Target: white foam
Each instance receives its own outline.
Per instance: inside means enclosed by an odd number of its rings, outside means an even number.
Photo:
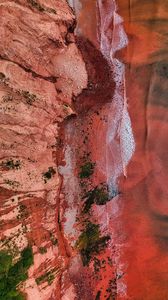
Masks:
[[[115,52],[125,47],[128,43],[128,39],[123,26],[123,20],[121,16],[117,13],[117,6],[115,1],[110,1],[108,9],[108,14],[105,10],[103,6],[102,0],[98,0],[97,4],[99,9],[100,15],[100,45],[102,53],[107,60],[112,69],[113,75],[114,80],[116,85],[113,98],[111,104],[111,110],[109,110],[108,120],[107,143],[107,150],[106,154],[107,160],[107,165],[106,169],[107,173],[107,177],[110,185],[113,181],[113,185],[117,186],[117,180],[121,173],[126,174],[126,168],[135,150],[135,143],[133,135],[129,113],[127,107],[127,102],[125,82],[125,67],[122,62],[115,58]],[[117,149],[119,145],[118,158],[115,152],[115,159],[120,164],[113,163],[113,167],[110,162],[111,160],[110,154],[111,156],[112,154],[109,147]],[[111,111],[115,109],[115,116],[113,113],[113,118],[111,121]],[[113,31],[111,25],[113,21]]]
[[[100,43],[101,51],[111,67],[112,71],[112,75],[115,82],[115,89],[114,94],[111,100],[111,107],[109,108],[108,119],[108,127],[106,139],[106,167],[107,181],[111,190],[118,188],[118,179],[123,173],[126,177],[126,168],[135,150],[135,143],[131,125],[131,121],[127,107],[127,100],[125,78],[125,65],[120,60],[115,57],[116,52],[127,46],[128,42],[127,36],[124,30],[122,17],[117,12],[117,6],[115,0],[107,1],[108,8],[103,4],[103,0],[97,0],[97,5],[99,10],[100,20]],[[112,237],[111,243],[114,243],[117,248],[117,254],[113,258],[115,262],[117,274],[123,274],[127,268],[126,264],[122,262],[122,253],[123,245],[117,244],[117,239],[115,242]],[[112,202],[110,216],[114,216],[119,218],[122,209],[121,204],[120,197],[115,197]],[[127,291],[127,286],[124,277],[117,281],[117,295],[120,297],[126,297]],[[116,227],[111,228],[111,237],[116,236]],[[120,225],[122,227],[122,219]]]

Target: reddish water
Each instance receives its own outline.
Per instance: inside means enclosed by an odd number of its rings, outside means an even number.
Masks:
[[[78,34],[79,46],[83,52],[90,76],[90,89],[82,94],[76,101],[75,107],[79,114],[77,118],[71,121],[67,127],[66,132],[67,145],[73,154],[71,158],[73,165],[71,170],[74,174],[69,186],[65,185],[65,189],[71,189],[72,194],[70,210],[75,209],[76,215],[80,216],[80,189],[77,177],[81,157],[85,150],[91,152],[91,159],[96,162],[96,168],[92,180],[92,184],[97,184],[106,180],[111,189],[119,189],[120,194],[103,206],[93,208],[91,219],[99,223],[103,233],[111,233],[111,240],[109,246],[99,257],[99,259],[110,257],[112,264],[101,269],[97,279],[91,264],[88,268],[80,266],[81,274],[76,273],[73,277],[74,283],[80,286],[78,290],[79,299],[101,299],[168,300],[168,172],[168,142],[167,138],[168,128],[167,122],[168,118],[167,106],[168,66],[167,36],[168,30],[168,3],[164,1],[110,0],[102,0],[92,1],[80,0],[81,6],[78,12]],[[76,236],[78,236],[79,227],[74,220],[74,225],[77,229]],[[83,145],[83,139],[84,135],[88,136]],[[110,282],[111,292],[109,287]]]

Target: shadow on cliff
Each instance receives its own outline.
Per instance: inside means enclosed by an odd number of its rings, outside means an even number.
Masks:
[[[112,101],[112,97],[114,92],[115,84],[113,80],[112,72],[108,64],[108,63],[99,50],[95,48],[93,44],[87,39],[83,37],[77,37],[77,44],[80,51],[82,53],[83,59],[86,65],[86,69],[88,74],[88,85],[86,89],[84,89],[82,93],[74,99],[74,107],[77,113],[85,113],[91,108],[95,106],[101,106],[108,102],[110,103]]]

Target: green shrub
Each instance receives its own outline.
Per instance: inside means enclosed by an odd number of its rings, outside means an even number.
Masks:
[[[19,160],[14,161],[13,159],[8,159],[10,160],[3,161],[1,164],[1,166],[6,168],[9,169],[20,169],[20,166],[21,164]]]
[[[39,277],[35,279],[37,280],[36,281],[37,285],[41,285],[40,284],[47,281],[49,285],[51,285],[55,277],[52,273],[52,271],[49,271]]]
[[[23,266],[27,268],[29,268],[33,263],[33,255],[32,248],[30,247],[28,247],[24,249],[22,253]]]
[[[43,254],[47,253],[47,249],[44,247],[40,247],[39,250],[40,253]]]
[[[82,179],[90,177],[93,173],[94,171],[95,163],[90,162],[86,162],[85,164],[80,167],[79,177]]]
[[[58,239],[54,237],[54,236],[52,232],[50,232],[50,239],[52,243],[54,246],[58,244]]]
[[[33,101],[34,103],[37,98],[36,95],[32,94],[28,91],[21,91],[21,95],[26,99],[26,103],[30,105],[32,105]]]
[[[111,198],[109,196],[108,189],[107,185],[104,184],[97,187],[92,190],[91,190],[84,195],[83,199],[85,199],[85,203],[83,212],[86,213],[90,210],[91,207],[94,203],[98,205],[103,205],[107,203]]]
[[[81,255],[83,264],[84,266],[89,264],[90,261],[95,254],[99,254],[107,245],[107,241],[108,242],[110,238],[107,234],[107,236],[101,236],[100,230],[98,224],[94,224],[90,222],[88,222],[84,231],[85,232],[82,232],[76,244],[76,246],[79,250]]]
[[[21,254],[21,258],[14,264],[12,264],[12,256],[5,251],[0,251],[0,300],[23,300],[24,298],[22,294],[17,290],[17,285],[21,282],[25,281],[28,277],[28,273],[27,272],[29,268],[33,263],[33,255],[32,248],[28,247],[23,250]]]
[[[0,279],[4,277],[5,276],[7,276],[9,270],[12,264],[12,256],[7,254],[5,251],[1,251],[0,254]]]
[[[43,173],[43,178],[45,183],[47,183],[48,180],[52,178],[52,175],[53,177],[56,172],[53,167],[49,167],[47,172]]]
[[[32,6],[40,12],[44,12],[47,11],[45,12],[56,14],[56,13],[55,9],[47,7],[44,6],[39,3],[38,1],[34,0],[27,0]]]

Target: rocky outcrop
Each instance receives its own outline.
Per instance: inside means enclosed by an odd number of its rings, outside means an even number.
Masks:
[[[0,232],[1,236],[0,253],[0,299],[7,300],[17,299],[56,300],[94,300],[127,299],[160,300],[167,299],[167,273],[166,268],[168,264],[167,247],[167,223],[168,217],[167,194],[167,131],[167,80],[168,76],[166,43],[168,10],[166,2],[161,0],[152,1],[94,0],[71,0],[67,1],[75,8],[77,18],[76,39],[73,33],[76,22],[72,11],[65,0],[16,0],[10,1],[0,0],[0,13],[1,17],[0,72],[1,125],[0,136],[1,149],[0,164]]]
[[[70,255],[66,246],[60,222],[60,192],[62,181],[57,168],[57,155],[60,143],[59,134],[60,123],[74,112],[71,106],[73,97],[78,95],[87,85],[87,75],[84,62],[76,46],[73,33],[75,22],[74,16],[66,1],[62,0],[37,0],[30,0],[6,1],[0,0],[0,7],[1,22],[0,27],[0,99],[1,103],[0,110],[0,150],[0,234],[1,240],[0,249],[12,255],[13,261],[17,261],[22,250],[28,246],[33,248],[34,264],[28,269],[28,278],[20,287],[28,300],[37,299],[61,299],[60,291],[61,277],[66,267]]]

